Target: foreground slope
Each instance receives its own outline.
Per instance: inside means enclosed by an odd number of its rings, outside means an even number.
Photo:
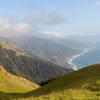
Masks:
[[[0,96],[0,100],[100,100],[100,64],[94,64],[96,65],[92,65],[79,70],[65,75],[56,79],[44,86],[30,92],[25,93],[11,94],[2,93],[1,91]]]
[[[92,65],[88,67],[86,67],[77,71],[73,72],[58,78],[55,80],[40,88],[34,91],[30,92],[29,93],[29,94],[42,95],[48,94],[53,92],[62,91],[68,89],[87,89],[91,90],[100,91],[100,64],[94,64],[96,65]]]
[[[31,82],[24,78],[18,77],[7,72],[6,71],[1,65],[0,68],[0,91],[8,93],[16,93],[27,92],[31,90],[35,89],[39,87],[37,84]]]

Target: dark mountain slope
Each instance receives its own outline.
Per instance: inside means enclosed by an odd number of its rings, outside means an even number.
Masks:
[[[9,72],[15,75],[24,77],[30,80],[38,83],[39,82],[46,81],[44,80],[49,80],[53,78],[57,77],[66,73],[73,71],[72,69],[61,68],[61,67],[57,65],[47,61],[40,59],[37,57],[26,56],[29,54],[26,55],[26,53],[22,53],[18,55],[17,54],[19,50],[17,50],[17,52],[11,48],[5,48],[9,46],[9,44],[5,42],[5,44],[8,46],[3,47],[1,44],[0,49],[0,65],[4,65],[2,66]]]

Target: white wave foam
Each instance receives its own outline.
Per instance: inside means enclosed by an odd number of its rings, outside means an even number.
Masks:
[[[75,64],[73,62],[74,58],[75,59],[88,52],[90,50],[87,48],[85,48],[81,53],[74,56],[72,56],[72,57],[69,61],[68,63],[73,66],[74,71],[75,70],[78,70],[77,66],[75,66]]]

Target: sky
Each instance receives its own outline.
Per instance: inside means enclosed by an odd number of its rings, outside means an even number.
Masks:
[[[100,0],[0,0],[0,36],[11,37],[15,36],[34,35],[34,34],[41,35],[46,36],[44,35],[51,36],[61,38],[68,35],[95,35],[100,34]]]

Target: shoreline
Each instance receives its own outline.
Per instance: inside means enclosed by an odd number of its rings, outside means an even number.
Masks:
[[[67,58],[67,63],[72,66],[74,70],[78,70],[77,65],[76,67],[74,63],[72,63],[73,60],[83,55],[89,51],[89,48],[84,48],[81,53],[75,55]]]

